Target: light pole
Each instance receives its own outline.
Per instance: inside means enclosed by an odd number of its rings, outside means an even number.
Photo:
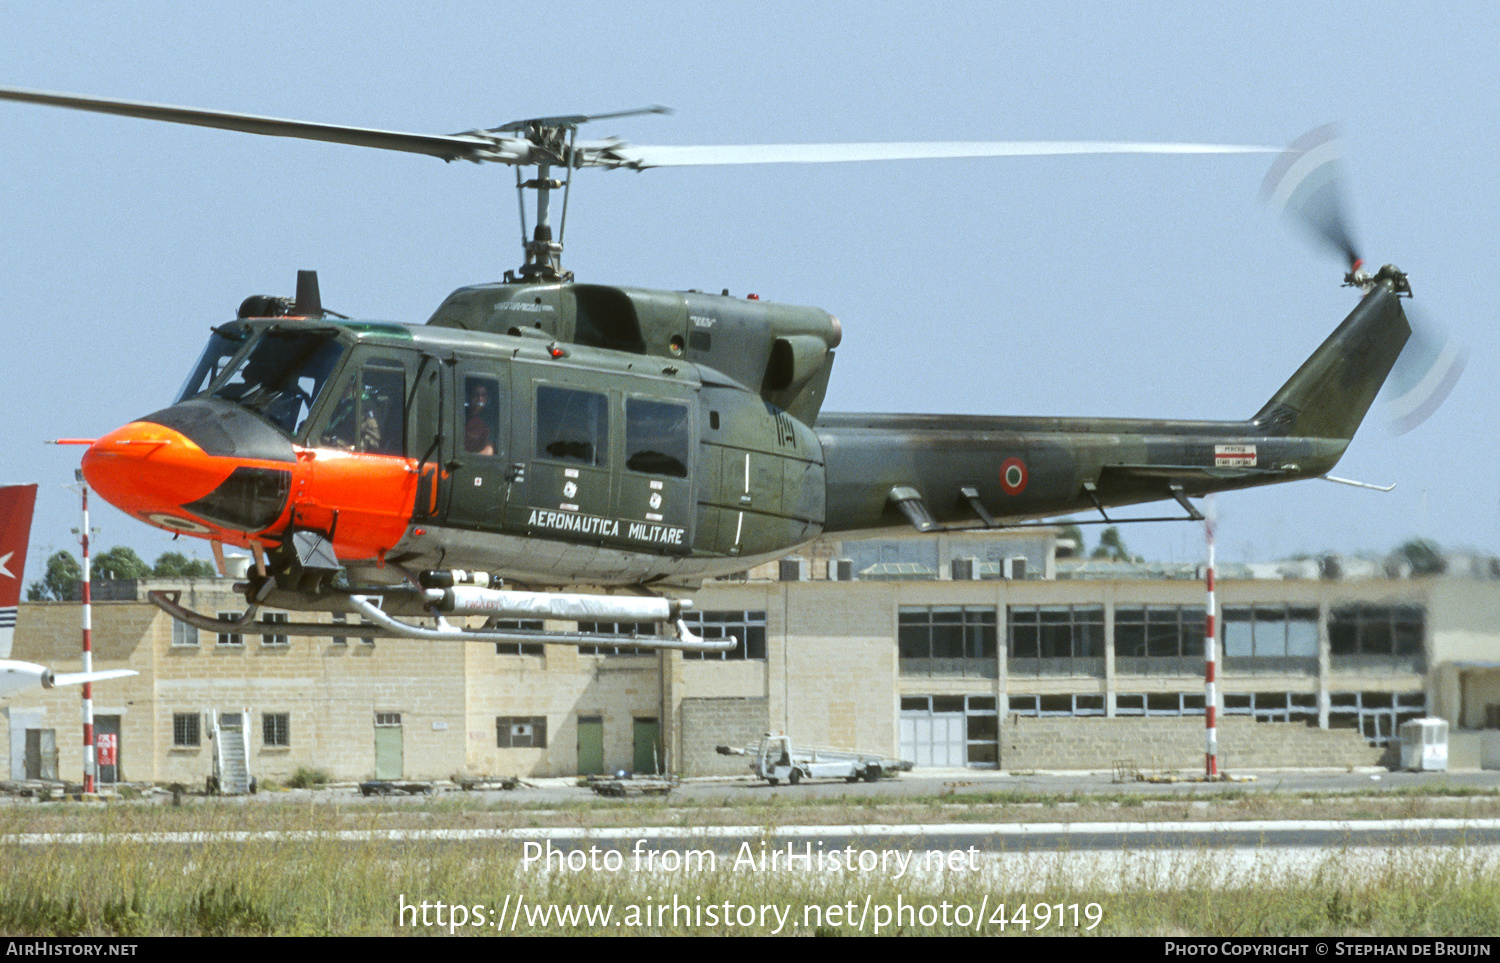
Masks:
[[[82,608],[82,672],[92,673],[90,536],[88,498],[89,490],[81,470],[76,470],[75,477],[81,497],[82,528],[78,531],[82,558],[81,562],[82,576],[81,592]],[[82,686],[83,716],[83,738],[84,792],[89,795],[96,791],[95,778],[97,772],[92,694],[92,682],[85,682]]]

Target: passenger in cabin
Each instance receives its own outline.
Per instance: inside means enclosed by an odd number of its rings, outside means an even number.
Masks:
[[[469,453],[490,456],[494,455],[494,427],[489,384],[484,380],[470,379],[468,383],[468,398],[466,404],[467,418],[465,432],[465,451]]]

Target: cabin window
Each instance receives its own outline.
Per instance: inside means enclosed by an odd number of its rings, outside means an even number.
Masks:
[[[602,468],[607,462],[608,434],[607,395],[539,384],[536,397],[536,452],[538,457]]]
[[[465,382],[465,408],[464,449],[467,453],[493,457],[497,451],[499,386],[497,379],[486,377],[466,377]]]
[[[630,398],[626,400],[626,468],[637,472],[675,477],[686,477],[689,445],[687,407],[681,404]]]

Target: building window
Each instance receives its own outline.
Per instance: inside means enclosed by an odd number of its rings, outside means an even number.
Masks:
[[[901,606],[898,615],[898,651],[903,675],[949,675],[993,678],[998,674],[997,655],[998,641],[997,614],[994,608],[949,606]]]
[[[546,717],[497,717],[497,748],[545,748],[547,744],[546,738],[547,734]]]
[[[1225,693],[1223,697],[1225,715],[1250,715],[1258,722],[1277,722],[1300,721],[1315,725],[1318,713],[1317,694],[1312,692],[1273,692]]]
[[[544,644],[540,642],[496,642],[496,655],[525,655],[540,656],[545,654]],[[540,632],[544,631],[544,622],[540,620],[500,620],[495,623],[494,628],[519,631]]]
[[[1203,607],[1197,606],[1132,606],[1116,607],[1114,615],[1114,644],[1117,672],[1124,674],[1192,673],[1201,669],[1204,659],[1206,624]]]
[[[657,627],[655,623],[599,622],[579,622],[577,626],[578,632],[586,634],[657,637]],[[648,655],[654,653],[653,649],[624,644],[626,645],[581,645],[577,647],[580,654],[591,655],[622,656],[627,655]]]
[[[1226,607],[1223,611],[1223,652],[1225,659],[1255,659],[1259,660],[1316,659],[1318,654],[1318,613],[1316,608],[1256,604],[1252,606]]]
[[[1329,611],[1329,630],[1330,652],[1333,657],[1348,656],[1422,657],[1426,611],[1420,606],[1402,606],[1357,604],[1335,608]]]
[[[1204,693],[1173,693],[1124,693],[1116,695],[1116,716],[1176,716],[1204,714]]]
[[[1010,606],[1008,610],[1008,671],[1020,675],[1103,675],[1104,633],[1104,609],[1098,605],[1051,605],[1047,606]]]
[[[289,636],[282,634],[263,634],[261,638],[263,646],[289,646]],[[269,612],[262,616],[262,623],[268,626],[272,626],[289,622],[289,615],[284,612]]]
[[[290,713],[262,713],[263,745],[267,747],[290,747]]]
[[[1035,695],[1010,695],[1009,700],[1010,714],[1022,716],[1105,716],[1104,696],[1100,694],[1039,694]]]
[[[243,646],[243,637],[237,633],[221,632],[217,636],[217,644],[221,646]],[[217,614],[219,620],[225,622],[233,622],[239,619],[243,613],[237,612],[226,612],[222,611]]]
[[[898,647],[902,659],[994,659],[997,651],[997,617],[994,608],[945,606],[939,607],[914,607],[902,606],[898,616]]]
[[[201,719],[198,713],[173,713],[173,747],[194,748],[201,746]]]
[[[721,639],[732,636],[739,641],[736,648],[728,652],[683,652],[684,659],[709,660],[764,660],[766,656],[766,613],[762,611],[691,611],[683,613],[683,620],[694,633],[705,639]]]
[[[1398,735],[1401,724],[1412,719],[1423,718],[1426,714],[1426,697],[1423,691],[1400,692],[1378,691],[1359,692],[1329,692],[1329,729],[1356,728],[1371,746],[1383,746]]]
[[[172,623],[172,646],[177,647],[196,647],[200,644],[198,630],[187,623],[174,619]]]
[[[375,712],[375,726],[381,728],[397,728],[401,726],[401,713],[397,712]]]
[[[346,613],[339,612],[332,614],[332,621],[335,626],[343,626],[347,624],[348,618]],[[342,635],[336,635],[331,637],[332,644],[337,645],[347,645],[347,637]]]

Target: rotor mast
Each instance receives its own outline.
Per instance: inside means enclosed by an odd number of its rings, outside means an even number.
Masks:
[[[573,164],[573,142],[576,138],[576,125],[547,125],[545,121],[526,121],[523,133],[533,146],[532,156],[535,161],[535,176],[524,180],[521,168],[517,167],[517,185],[524,263],[518,272],[506,272],[506,281],[572,281],[572,274],[561,270],[562,237],[565,227],[566,200],[571,187]],[[554,240],[550,214],[551,190],[564,189],[563,218]],[[535,191],[535,226],[531,237],[527,238],[525,192],[529,189]],[[552,177],[554,162],[568,170],[566,180],[557,180]],[[569,140],[565,147],[562,142],[565,134]]]
[[[571,282],[572,272],[563,271],[560,263],[568,202],[574,170],[589,163],[601,166],[618,166],[612,163],[601,164],[599,159],[582,157],[576,146],[578,125],[593,120],[670,112],[669,108],[654,106],[605,114],[560,116],[519,121],[478,133],[490,135],[516,135],[530,146],[525,159],[517,162],[517,185],[522,244],[525,260],[518,272],[506,271],[505,281]],[[559,189],[564,191],[561,215],[555,237],[551,223],[551,192]],[[527,236],[525,193],[528,189],[535,191],[535,223],[531,236]],[[536,176],[525,180],[521,171],[522,165],[534,165]],[[562,180],[552,177],[553,168],[559,166],[567,172]]]

